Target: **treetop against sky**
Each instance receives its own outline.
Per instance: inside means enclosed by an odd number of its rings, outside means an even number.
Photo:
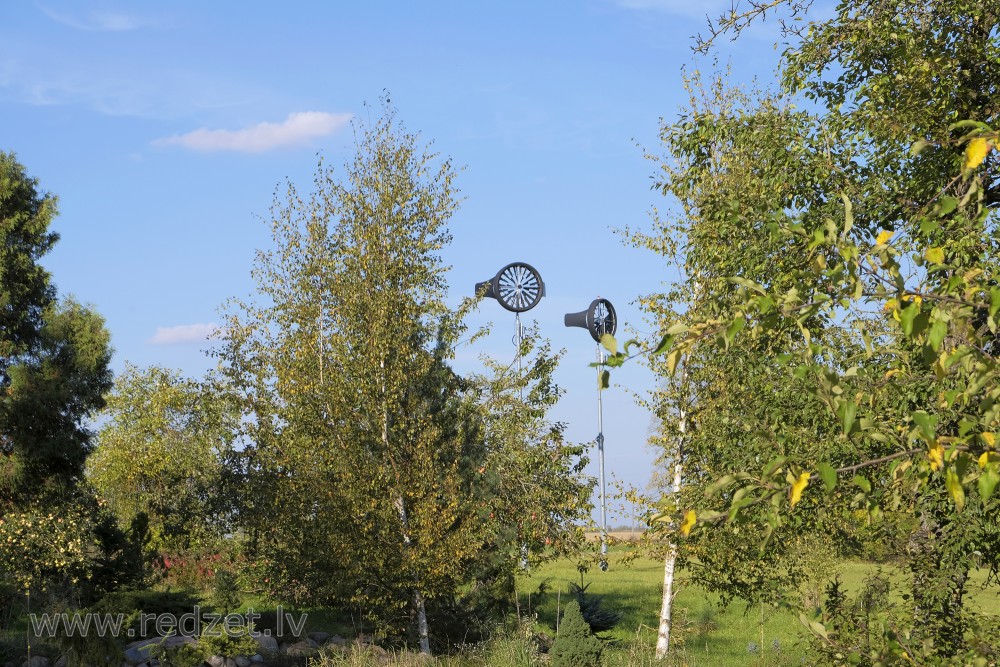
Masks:
[[[555,378],[567,390],[555,416],[567,422],[568,441],[587,441],[596,435],[595,345],[585,331],[563,327],[562,314],[584,309],[597,295],[613,301],[623,332],[652,333],[633,300],[676,274],[660,257],[624,246],[611,230],[648,225],[648,209],[666,204],[650,189],[652,169],[639,147],[656,150],[659,117],[672,118],[685,100],[682,67],[714,69],[714,61],[693,56],[691,36],[705,30],[705,16],[726,10],[729,1],[598,0],[550,3],[296,3],[281,5],[182,2],[153,6],[111,1],[9,3],[0,10],[0,118],[7,129],[5,145],[61,204],[54,228],[62,239],[45,261],[62,293],[71,293],[106,317],[116,351],[113,366],[163,364],[196,376],[215,363],[203,353],[225,299],[250,293],[254,252],[270,244],[266,221],[273,196],[290,180],[306,191],[320,155],[337,166],[353,152],[352,118],[371,118],[383,93],[389,96],[404,124],[464,168],[457,181],[465,200],[450,225],[453,241],[444,253],[453,305],[508,262],[523,261],[539,268],[548,296],[525,316],[568,353]],[[647,483],[653,454],[644,447],[650,418],[623,389],[612,389],[603,402],[609,473],[636,485]],[[737,81],[769,76],[781,50],[774,24],[766,21],[735,45],[721,44],[717,54]],[[459,370],[478,370],[480,353],[514,360],[514,316],[486,300],[472,324],[494,323],[492,334],[459,352]],[[639,393],[653,386],[652,374],[636,366],[617,373],[615,381]]]

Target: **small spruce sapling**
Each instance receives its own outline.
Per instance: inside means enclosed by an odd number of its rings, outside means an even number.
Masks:
[[[567,606],[559,628],[559,632],[549,653],[552,667],[600,667],[602,663],[603,644],[591,631],[581,612],[579,603],[574,599]]]

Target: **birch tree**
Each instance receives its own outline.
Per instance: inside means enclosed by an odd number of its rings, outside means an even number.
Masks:
[[[956,0],[844,0],[831,16],[789,31],[778,94],[746,97],[721,83],[712,88],[714,106],[696,106],[663,128],[662,191],[680,201],[677,217],[636,238],[637,243],[679,258],[689,276],[697,276],[703,298],[682,284],[647,300],[663,336],[652,351],[668,377],[682,367],[692,373],[693,411],[684,457],[692,494],[662,505],[659,517],[713,578],[734,597],[760,599],[793,588],[802,537],[832,534],[859,514],[874,524],[893,511],[913,518],[905,557],[910,578],[907,602],[858,621],[841,592],[830,596],[822,616],[801,615],[822,664],[987,664],[997,651],[995,622],[964,604],[971,571],[988,570],[993,585],[998,566],[996,437],[1000,396],[997,384],[997,207],[1000,203],[997,173],[1000,10],[994,4]],[[782,5],[799,14],[808,3],[778,1],[736,8],[713,29],[737,32]],[[813,113],[791,107],[795,94],[812,99]]]
[[[375,122],[355,125],[356,154],[340,175],[320,163],[310,196],[301,196],[292,184],[272,209],[273,250],[259,252],[253,271],[259,290],[254,299],[230,303],[220,355],[224,370],[246,404],[249,447],[243,455],[248,492],[243,509],[251,550],[279,595],[334,599],[359,606],[381,632],[393,635],[409,628],[424,653],[431,651],[427,600],[456,593],[479,549],[478,532],[485,515],[470,488],[485,456],[475,399],[448,365],[463,329],[463,309],[453,313],[445,304],[445,267],[439,253],[451,239],[447,224],[458,204],[454,168],[403,129],[388,106]]]

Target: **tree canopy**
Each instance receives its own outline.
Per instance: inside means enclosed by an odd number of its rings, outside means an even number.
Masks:
[[[825,658],[880,665],[913,658],[922,664],[962,664],[988,655],[997,632],[963,605],[971,569],[986,568],[994,584],[999,561],[996,486],[1000,478],[995,442],[1000,412],[996,340],[1000,293],[997,283],[997,103],[1000,8],[981,2],[844,0],[833,15],[789,32],[776,93],[750,93],[728,87],[720,76],[675,122],[663,124],[658,188],[678,201],[675,214],[656,219],[653,230],[634,234],[632,242],[680,259],[685,281],[644,300],[663,334],[650,360],[670,380],[652,401],[666,429],[660,434],[669,460],[683,462],[684,488],[661,505],[659,517],[685,539],[682,549],[701,568],[702,580],[736,598],[785,597],[802,575],[803,538],[814,534],[845,542],[856,529],[906,530],[901,554],[912,575],[906,604],[876,619],[877,640],[863,643],[831,602],[822,618],[803,616]],[[738,30],[767,10],[805,11],[801,3],[773,2],[724,16],[716,31]],[[687,430],[675,427],[685,414]]]
[[[527,374],[514,380],[496,372],[481,378],[459,376],[451,366],[473,299],[454,309],[445,303],[446,271],[440,252],[451,238],[447,223],[459,204],[455,169],[403,128],[388,105],[376,122],[356,126],[356,154],[340,175],[320,163],[311,194],[304,196],[291,184],[272,209],[273,250],[259,252],[253,273],[258,291],[253,298],[229,303],[219,355],[223,373],[244,407],[247,448],[241,454],[245,493],[241,512],[254,564],[263,569],[279,596],[332,600],[358,606],[379,631],[394,638],[409,635],[428,651],[434,617],[471,615],[463,601],[483,593],[509,595],[514,556],[524,543],[536,551],[565,532],[564,522],[577,517],[584,481],[577,481],[579,450],[563,444],[560,426],[547,424],[545,413],[558,394],[551,382],[552,354],[542,345]],[[517,479],[533,486],[519,494],[511,487]],[[527,398],[511,402],[511,391],[523,387]]]
[[[0,511],[32,498],[65,492],[79,483],[92,438],[86,419],[103,405],[103,395],[111,385],[109,336],[99,315],[70,299],[59,302],[49,273],[38,263],[59,238],[49,227],[57,211],[57,198],[40,190],[37,180],[31,178],[13,154],[0,152],[0,297],[0,503]]]

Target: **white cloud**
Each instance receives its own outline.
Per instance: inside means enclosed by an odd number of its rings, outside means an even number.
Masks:
[[[149,339],[148,343],[159,345],[169,345],[193,343],[203,343],[218,330],[218,326],[211,323],[195,323],[197,324],[181,325],[170,327],[158,327],[154,335]]]
[[[202,128],[188,133],[155,140],[154,145],[177,145],[193,150],[209,152],[222,151],[233,151],[257,153],[275,149],[297,146],[308,144],[312,139],[334,133],[348,123],[353,116],[348,113],[335,114],[311,111],[313,112],[292,112],[285,121],[278,123],[263,122],[253,126],[238,130],[214,130]]]
[[[38,8],[54,21],[63,25],[79,30],[104,32],[115,31],[128,31],[151,25],[151,21],[116,12],[92,12],[84,16],[75,16],[63,13],[58,13],[39,4]]]

